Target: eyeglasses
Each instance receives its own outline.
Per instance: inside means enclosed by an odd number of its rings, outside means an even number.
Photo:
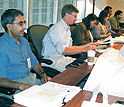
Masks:
[[[18,24],[20,26],[26,25],[26,21],[22,22],[24,21],[20,21],[19,23],[11,23],[14,24]]]
[[[75,17],[76,19],[77,17],[77,16],[72,14],[69,14]]]

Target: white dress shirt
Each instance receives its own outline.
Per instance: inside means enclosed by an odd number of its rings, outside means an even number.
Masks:
[[[62,72],[64,69],[65,71],[65,66],[70,63],[74,61],[75,59],[76,58],[66,57],[62,54],[62,53],[66,47],[70,47],[72,44],[72,40],[71,36],[70,27],[68,26],[67,25],[63,19],[61,19],[58,23],[54,24],[48,31],[43,40],[42,45],[43,46],[42,50],[41,54],[42,52],[42,56],[44,56],[44,58],[50,59],[54,62],[53,63],[52,65],[46,65],[49,66],[58,70]]]

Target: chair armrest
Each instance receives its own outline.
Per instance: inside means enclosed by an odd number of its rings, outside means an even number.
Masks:
[[[15,93],[16,89],[3,87],[0,87],[0,93],[7,94],[7,95],[11,95]]]
[[[49,65],[50,65],[54,62],[51,61],[53,60],[45,59],[40,58],[39,61],[39,63],[45,63]]]

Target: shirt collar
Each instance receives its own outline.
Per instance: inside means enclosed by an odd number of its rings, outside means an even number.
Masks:
[[[6,31],[3,36],[9,41],[12,43],[17,44],[17,42],[11,37],[9,35]],[[21,45],[21,38],[19,38],[20,42]]]
[[[63,24],[65,29],[68,30],[70,29],[70,26],[67,25],[63,19],[61,19],[61,21]]]

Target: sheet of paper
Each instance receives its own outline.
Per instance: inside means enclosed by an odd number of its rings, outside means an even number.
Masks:
[[[114,42],[119,43],[124,43],[124,36],[118,36],[120,37],[115,37]]]

